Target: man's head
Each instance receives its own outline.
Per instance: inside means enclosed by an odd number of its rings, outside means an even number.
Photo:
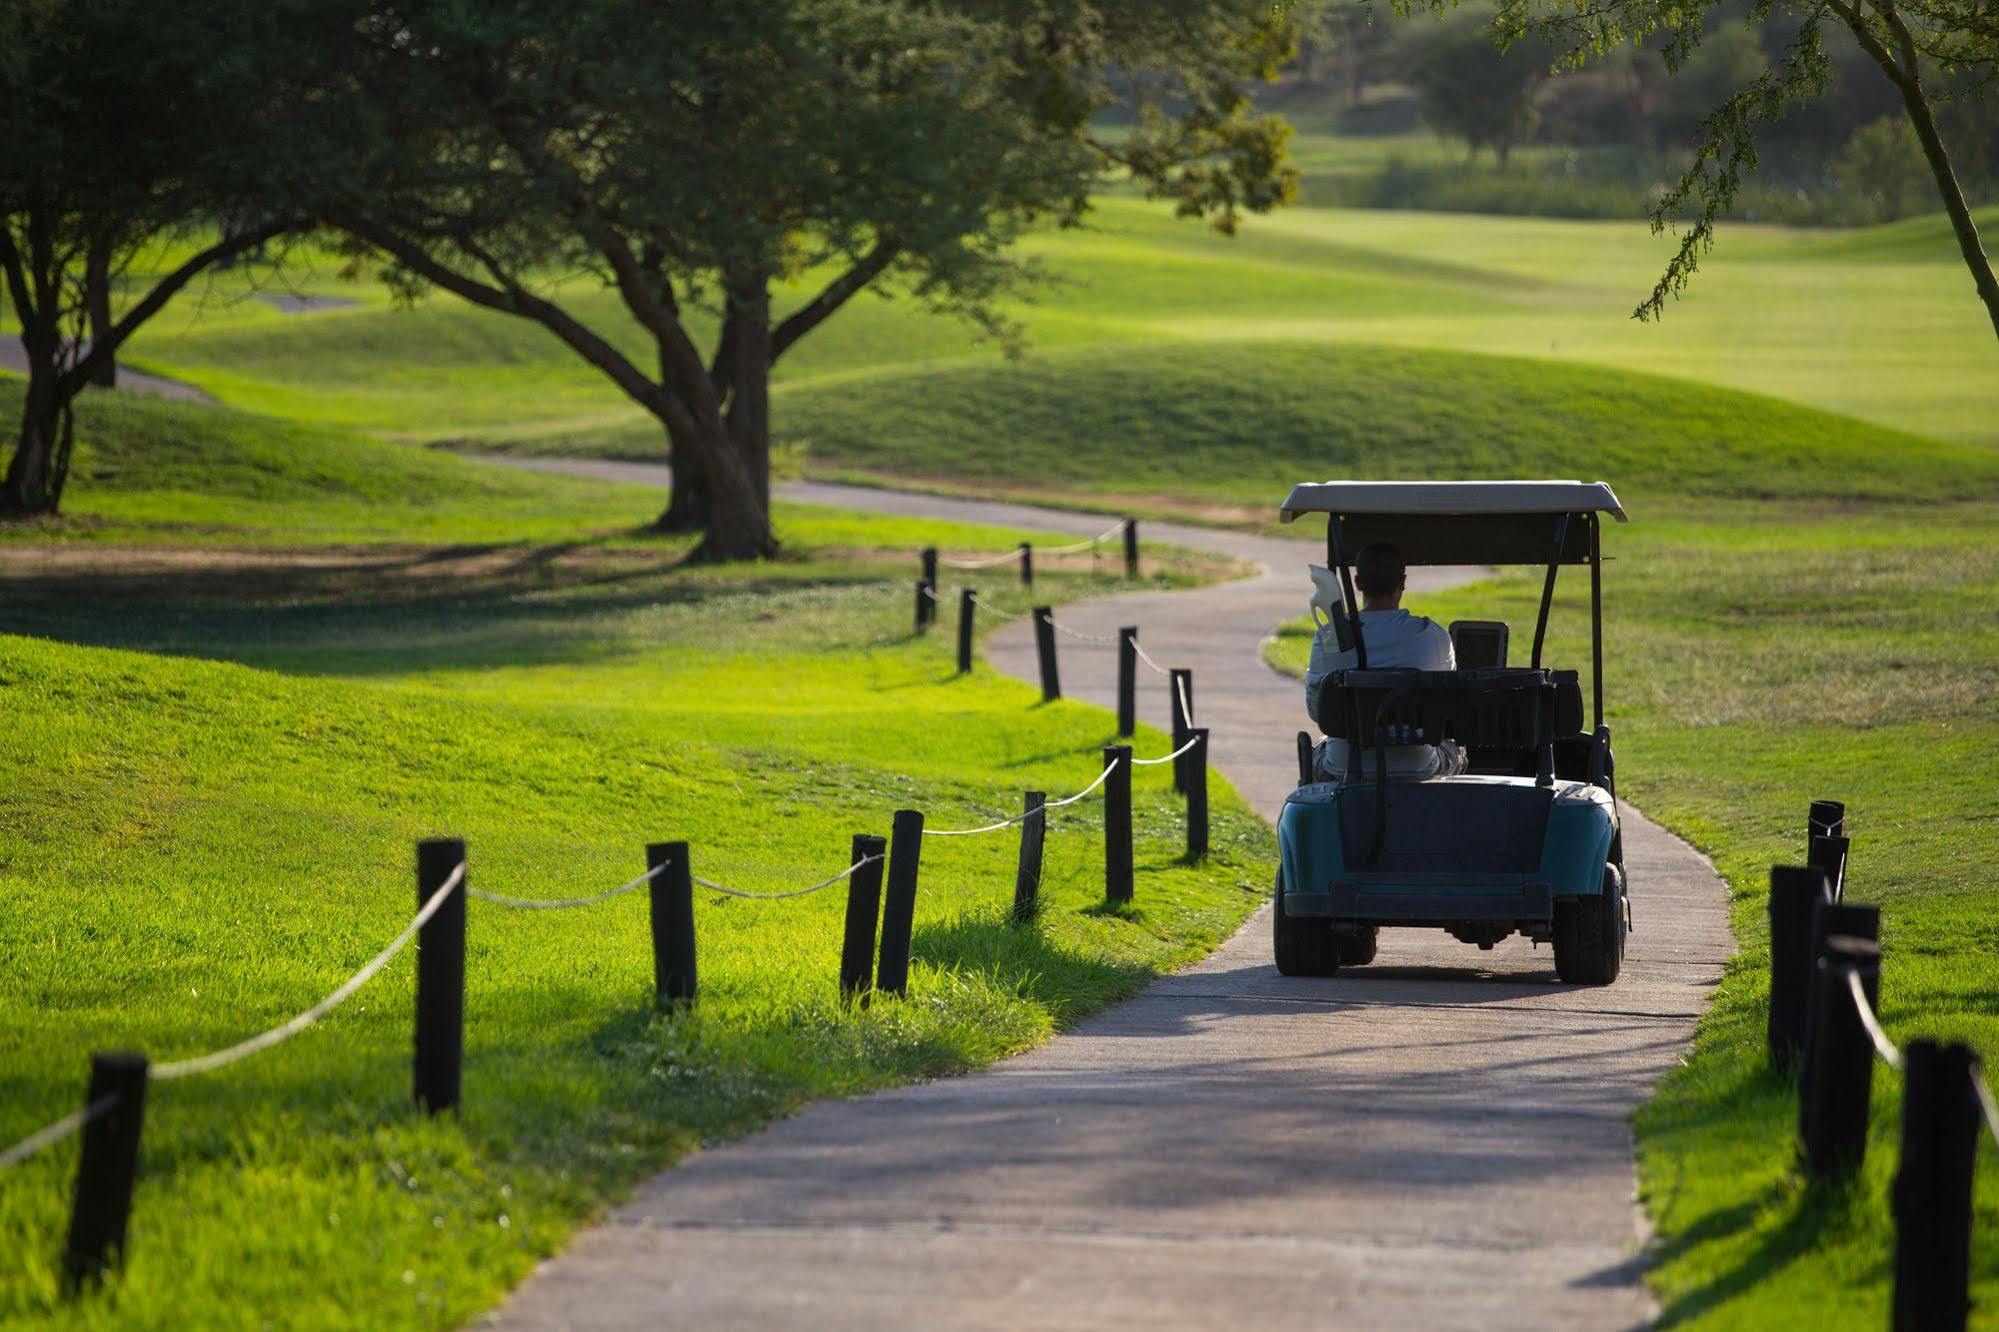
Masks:
[[[1362,595],[1365,609],[1377,610],[1394,609],[1398,607],[1406,582],[1406,563],[1399,549],[1391,543],[1377,541],[1361,549],[1354,561],[1354,582]]]

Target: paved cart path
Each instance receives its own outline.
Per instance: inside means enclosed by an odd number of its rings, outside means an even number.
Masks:
[[[503,1328],[948,1328],[1371,1327],[1620,1328],[1647,1321],[1628,1116],[1680,1054],[1731,949],[1724,886],[1703,857],[1627,808],[1626,841],[1636,925],[1623,977],[1608,989],[1556,985],[1550,955],[1515,938],[1486,953],[1430,933],[1387,932],[1378,962],[1325,981],[1278,978],[1270,961],[1268,907],[1211,957],[1027,1054],[968,1076],[810,1107],[749,1140],[698,1154],[642,1186],[633,1200],[537,1271],[493,1319]],[[1097,635],[1136,623],[1153,657],[1196,670],[1195,710],[1226,776],[1265,816],[1274,816],[1293,780],[1303,691],[1261,663],[1259,640],[1305,604],[1312,545],[1150,522],[1145,536],[1257,561],[1261,575],[1216,588],[1113,596],[1060,609],[1060,622]],[[1103,517],[802,483],[785,498],[1090,536]],[[1110,705],[1113,651],[1061,640],[1064,692]],[[1036,678],[1028,626],[1017,623],[986,639],[988,659],[1011,674]],[[1141,667],[1143,715],[1164,724],[1165,685]],[[661,479],[662,468],[590,463],[573,469],[634,480]]]

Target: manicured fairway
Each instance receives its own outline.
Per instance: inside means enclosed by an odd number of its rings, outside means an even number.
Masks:
[[[1024,249],[1057,280],[1013,312],[1030,332],[1032,367],[1077,344],[1258,341],[1470,350],[1617,366],[1781,397],[1928,436],[1999,444],[1999,353],[1940,217],[1851,232],[1727,225],[1706,270],[1660,326],[1630,320],[1671,249],[1640,222],[1594,222],[1298,208],[1249,221],[1239,237],[1223,240],[1139,201],[1108,199],[1089,230],[1032,238]],[[342,281],[304,252],[294,279],[307,289],[360,301],[358,308],[292,316],[240,295],[248,278],[217,276],[205,307],[179,306],[142,333],[132,357],[147,367],[191,378],[232,404],[409,438],[658,456],[659,432],[604,381],[534,325],[440,300],[398,312],[374,284]],[[778,376],[787,387],[859,375],[900,375],[919,365],[958,361],[997,365],[998,349],[977,346],[961,327],[898,305],[862,298],[785,358]],[[643,362],[650,359],[614,296],[580,277],[561,285],[580,311]],[[810,444],[810,414],[790,404],[788,387],[775,406],[780,445]]]
[[[10,888],[0,941],[0,1142],[10,1142],[78,1104],[88,1050],[129,1046],[169,1060],[227,1045],[309,1006],[395,934],[413,910],[412,841],[462,834],[480,887],[532,899],[591,894],[630,878],[648,840],[690,839],[697,874],[756,892],[798,887],[844,866],[853,832],[885,832],[895,808],[922,807],[939,827],[978,824],[1016,809],[1025,786],[1066,794],[1095,776],[1108,719],[985,673],[955,678],[947,644],[907,633],[915,544],[971,550],[1014,534],[786,509],[789,562],[727,571],[674,570],[669,544],[615,535],[650,515],[657,493],[508,476],[454,501],[443,492],[487,476],[456,460],[380,456],[353,479],[315,451],[365,444],[230,416],[206,434],[180,409],[134,404],[89,422],[182,439],[78,491],[92,543],[0,545],[7,609],[0,664],[10,723],[0,744],[0,856]],[[453,1327],[474,1316],[608,1198],[701,1141],[743,1133],[805,1099],[962,1069],[1020,1048],[1212,947],[1256,904],[1268,879],[1268,830],[1219,789],[1214,858],[1182,865],[1180,811],[1161,768],[1137,778],[1139,898],[1131,911],[1101,911],[1101,824],[1088,803],[1052,820],[1042,922],[1009,928],[1015,837],[937,839],[926,847],[910,999],[856,1010],[835,997],[842,894],[763,904],[698,895],[702,1003],[689,1015],[654,1013],[644,895],[556,914],[471,903],[465,1105],[459,1119],[424,1123],[408,1107],[411,962],[405,955],[322,1026],[230,1070],[153,1088],[127,1270],[101,1294],[63,1303],[55,1287],[74,1143],[0,1176],[0,1324],[46,1326]],[[262,477],[173,529],[174,492],[150,488],[181,469],[199,479]],[[396,481],[396,458],[414,467],[400,482],[439,505],[398,533],[355,486]],[[1055,567],[1036,588],[1045,600],[1103,585]],[[513,514],[535,539],[477,546]],[[477,564],[456,583],[427,582],[424,568]],[[190,546],[226,527],[229,550]]]

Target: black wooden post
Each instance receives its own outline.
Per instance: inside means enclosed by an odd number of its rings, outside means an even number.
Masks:
[[[975,622],[974,618],[976,591],[970,588],[961,588],[959,597],[956,648],[957,652],[957,669],[960,674],[970,673],[973,668],[973,657]]]
[[[1871,940],[1832,936],[1817,961],[1812,990],[1811,1041],[1805,1051],[1801,1073],[1798,1130],[1801,1159],[1808,1173],[1821,1178],[1859,1169],[1866,1151],[1875,1049],[1855,1005],[1848,978],[1857,974],[1870,1007],[1877,1003],[1880,949]]]
[[[1029,790],[1025,793],[1024,808],[1027,815],[1020,823],[1021,832],[1013,908],[1010,920],[1016,924],[1024,924],[1034,919],[1038,912],[1038,893],[1041,877],[1046,825],[1045,792]]]
[[[111,1103],[83,1125],[70,1224],[63,1260],[65,1286],[73,1292],[122,1263],[140,1146],[149,1064],[145,1055],[135,1052],[102,1052],[93,1054],[85,1108],[107,1100]]]
[[[1192,724],[1193,679],[1191,668],[1171,668],[1169,675],[1171,748],[1176,751],[1188,741]],[[1172,767],[1175,792],[1185,793],[1188,771],[1184,756],[1173,760]]]
[[[934,592],[938,584],[938,550],[934,547],[926,547],[921,552],[921,577],[924,584]]]
[[[1812,913],[1811,948],[1814,970],[1811,985],[1817,985],[1817,962],[1827,955],[1827,940],[1836,937],[1846,937],[1878,942],[1880,937],[1880,913],[1877,905],[1838,902],[1828,898],[1821,898],[1814,906]],[[1800,1049],[1809,1052],[1813,1041],[1812,1024],[1819,1010],[1815,999],[1808,1002],[1806,1027]]]
[[[655,999],[658,1004],[670,1006],[692,1002],[697,997],[698,983],[692,896],[693,888],[689,847],[685,841],[647,844],[646,855],[649,870],[665,866],[650,880],[650,923],[655,965]]]
[[[914,621],[913,632],[919,635],[925,631],[928,622],[927,615],[932,593],[920,578],[914,585]]]
[[[1827,880],[1829,895],[1834,902],[1843,898],[1843,887],[1849,847],[1848,838],[1842,836],[1812,836],[1806,863],[1822,870]]]
[[[1813,800],[1810,805],[1808,819],[1808,846],[1810,838],[1821,836],[1844,836],[1845,806],[1843,802],[1827,800]]]
[[[1897,1226],[1892,1327],[1898,1332],[1964,1329],[1968,1320],[1973,1176],[1981,1114],[1971,1080],[1979,1074],[1976,1058],[1969,1046],[1912,1040],[1904,1051],[1905,1082],[1900,1163],[1891,1198]]]
[[[461,881],[418,932],[416,943],[416,976],[413,1093],[416,1104],[432,1115],[457,1107],[460,1097],[462,1057],[466,906],[465,882]],[[461,839],[433,839],[420,842],[417,849],[417,900],[420,906],[436,894],[467,856]]]
[[[849,876],[843,945],[840,968],[840,989],[844,998],[863,997],[871,987],[884,867],[881,857],[886,849],[886,839],[870,834],[856,834],[852,840],[850,865],[875,858]]]
[[[1130,902],[1133,896],[1133,837],[1131,795],[1131,759],[1133,751],[1130,746],[1116,745],[1103,748],[1105,766],[1115,765],[1104,783],[1105,875],[1105,894],[1108,901],[1115,903]]]
[[[1138,528],[1136,518],[1127,518],[1123,531],[1125,575],[1128,580],[1136,580],[1140,573]]]
[[[1191,730],[1193,747],[1187,756],[1189,763],[1186,792],[1187,854],[1190,859],[1199,859],[1207,854],[1209,847],[1208,762],[1209,728],[1197,727]]]
[[[1045,703],[1060,699],[1061,693],[1057,663],[1055,633],[1052,617],[1052,608],[1045,606],[1034,607],[1032,614],[1043,696]]]
[[[1825,876],[1814,867],[1776,867],[1771,870],[1768,910],[1770,927],[1771,987],[1766,1041],[1770,1060],[1779,1067],[1791,1067],[1802,1048],[1807,1022],[1812,962],[1811,927],[1813,910],[1825,895]]]
[[[1117,733],[1119,737],[1130,737],[1135,733],[1136,719],[1136,684],[1138,627],[1126,626],[1118,630],[1117,686]]]
[[[924,816],[916,810],[899,810],[893,816],[886,889],[880,937],[880,956],[876,988],[898,996],[906,995],[923,834]]]
[[[1031,588],[1033,583],[1033,560],[1031,543],[1023,541],[1018,546],[1020,558],[1020,575],[1022,586]]]

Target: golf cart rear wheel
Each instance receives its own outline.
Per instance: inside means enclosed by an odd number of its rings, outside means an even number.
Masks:
[[[1614,982],[1619,975],[1625,945],[1624,878],[1618,866],[1606,865],[1601,893],[1591,898],[1565,899],[1557,903],[1553,922],[1553,949],[1558,977],[1567,984],[1604,985]]]
[[[1356,966],[1365,965],[1375,960],[1378,950],[1379,927],[1368,926],[1355,935],[1334,935],[1336,960],[1339,966]]]
[[[1286,976],[1329,977],[1335,975],[1341,960],[1329,925],[1323,918],[1289,918],[1284,909],[1285,895],[1281,879],[1275,890],[1273,912],[1273,935],[1275,962],[1279,973]]]

